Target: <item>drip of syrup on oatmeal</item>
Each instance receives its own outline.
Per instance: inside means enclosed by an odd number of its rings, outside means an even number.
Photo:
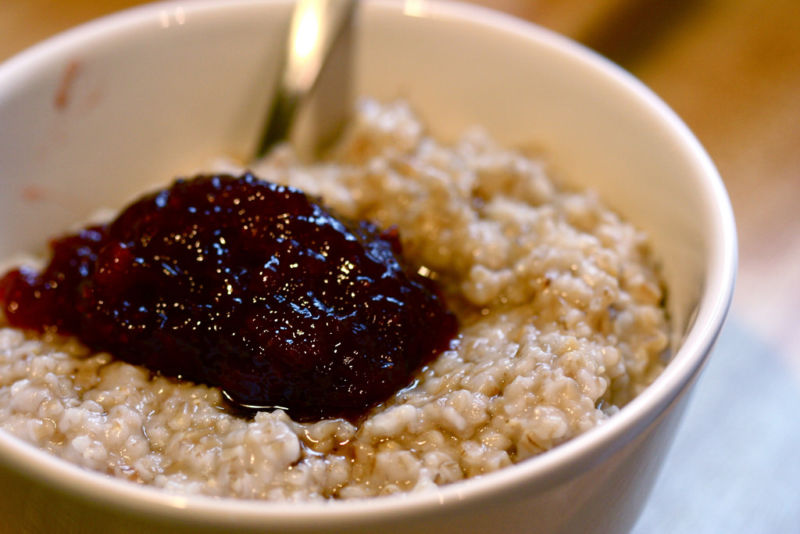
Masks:
[[[303,419],[337,416],[356,417],[408,384],[416,370],[448,346],[458,326],[433,281],[404,266],[396,229],[382,232],[371,223],[343,221],[299,190],[264,182],[248,174],[240,177],[209,175],[181,181],[132,203],[110,224],[90,227],[51,242],[52,260],[41,273],[21,267],[0,278],[0,301],[10,324],[17,327],[75,335],[92,350],[109,352],[116,357],[161,373],[220,387],[229,401],[243,408],[284,407],[294,416]]]

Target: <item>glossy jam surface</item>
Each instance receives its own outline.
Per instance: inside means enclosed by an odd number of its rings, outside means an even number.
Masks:
[[[76,336],[94,351],[108,351],[116,357],[162,373],[220,387],[233,404],[253,408],[285,407],[295,417],[357,416],[409,383],[415,370],[449,345],[458,328],[432,281],[403,266],[396,231],[382,232],[370,223],[342,221],[300,191],[261,181],[249,174],[241,177],[205,176],[176,181],[171,187],[146,196],[129,206],[113,222],[52,241],[53,260],[41,273],[19,268],[0,278],[0,300],[11,325],[42,331],[53,328]]]

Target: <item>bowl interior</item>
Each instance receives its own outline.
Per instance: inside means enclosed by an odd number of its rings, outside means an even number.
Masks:
[[[356,82],[359,93],[381,99],[406,98],[437,136],[450,139],[470,125],[480,124],[503,143],[541,149],[557,173],[573,184],[595,188],[606,202],[650,234],[669,286],[669,308],[678,339],[688,336],[679,364],[627,419],[614,424],[623,425],[666,402],[699,366],[723,318],[733,281],[733,228],[727,199],[711,162],[682,123],[652,94],[614,66],[558,36],[504,16],[477,9],[436,3],[379,1],[366,4],[359,25]],[[274,79],[290,7],[288,0],[259,3],[233,1],[154,5],[92,23],[37,46],[0,68],[0,167],[0,257],[43,250],[47,238],[86,218],[100,207],[118,208],[143,190],[196,170],[221,154],[245,159],[252,150]],[[571,451],[586,451],[605,433],[615,432],[613,424],[579,438]],[[557,461],[542,457],[539,464]]]

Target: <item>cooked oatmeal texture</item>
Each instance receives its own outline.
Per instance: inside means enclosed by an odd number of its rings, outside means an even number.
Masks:
[[[363,101],[351,132],[332,161],[305,168],[284,147],[250,168],[263,179],[295,186],[320,197],[341,215],[399,228],[406,259],[438,280],[462,326],[455,344],[418,373],[415,381],[356,424],[340,419],[298,423],[279,410],[244,418],[228,412],[218,389],[152,376],[148,370],[113,360],[108,354],[90,354],[76,341],[52,335],[37,336],[0,325],[0,425],[7,431],[77,465],[177,493],[282,500],[355,498],[421,490],[487,473],[539,454],[601,423],[648,385],[662,369],[668,338],[661,283],[644,234],[607,209],[593,193],[565,189],[546,175],[542,162],[502,148],[480,130],[471,130],[451,146],[430,138],[406,104]],[[218,170],[233,170],[233,163],[221,163]]]

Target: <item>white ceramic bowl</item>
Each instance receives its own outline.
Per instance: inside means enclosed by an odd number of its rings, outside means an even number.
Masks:
[[[736,259],[734,222],[725,190],[709,158],[687,128],[657,97],[620,69],[566,39],[526,23],[479,8],[420,0],[367,2],[360,18],[357,86],[360,93],[383,99],[405,96],[438,136],[448,137],[477,122],[506,144],[535,143],[545,148],[556,168],[576,183],[593,186],[607,202],[649,233],[665,268],[677,344],[673,360],[653,385],[605,424],[545,454],[487,476],[421,494],[328,504],[279,504],[174,496],[81,470],[0,432],[0,517],[7,532],[273,532],[422,533],[623,532],[633,524],[646,499],[695,380],[720,330],[732,293]],[[253,145],[277,62],[277,50],[291,8],[288,0],[259,1],[219,0],[149,5],[84,25],[28,50],[0,67],[0,256],[43,248],[46,238],[102,206],[119,206],[152,184],[197,168],[219,154],[245,155]]]

